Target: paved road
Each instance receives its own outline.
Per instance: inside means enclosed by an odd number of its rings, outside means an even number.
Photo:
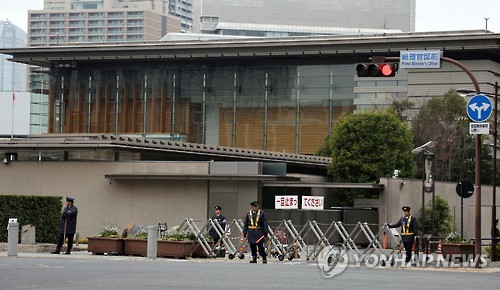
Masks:
[[[404,268],[382,268],[348,267],[346,271],[332,278],[327,279],[323,277],[316,263],[296,260],[280,262],[274,259],[266,265],[260,264],[249,264],[247,260],[217,260],[195,259],[185,260],[163,259],[150,260],[137,257],[97,256],[76,253],[70,256],[41,254],[21,254],[17,257],[6,257],[5,252],[0,254],[0,289],[111,289],[115,290],[128,289],[263,289],[392,289],[396,288],[415,289],[497,289],[500,284],[500,271],[496,269],[458,269],[448,270]]]

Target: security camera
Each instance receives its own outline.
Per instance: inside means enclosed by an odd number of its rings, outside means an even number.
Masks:
[[[412,150],[412,154],[413,154],[417,155],[427,151],[436,145],[437,142],[435,141],[428,141],[428,142]]]

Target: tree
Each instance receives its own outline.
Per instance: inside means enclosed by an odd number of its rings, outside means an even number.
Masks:
[[[362,113],[346,116],[342,118],[332,132],[327,141],[329,145],[332,160],[328,167],[328,171],[336,182],[375,182],[381,177],[392,176],[394,170],[399,170],[401,177],[415,177],[416,166],[411,152],[414,146],[411,132],[405,124],[399,120],[398,116],[392,111]]]
[[[453,225],[454,225],[452,216],[448,201],[439,196],[435,196],[434,221],[434,235],[441,236],[445,236],[453,231]],[[432,225],[432,200],[429,200],[425,208],[425,219],[424,224],[423,233],[431,233]],[[419,214],[418,218],[422,216],[422,209],[419,209]],[[423,222],[419,221],[419,226],[420,228]]]
[[[391,106],[395,112],[402,121],[406,119],[406,117],[404,114],[405,111],[413,108],[414,106],[414,102],[408,99],[393,99],[391,105]]]
[[[400,177],[414,177],[416,169],[414,159],[411,153],[413,146],[411,131],[400,119],[395,111],[368,112],[352,115],[343,116],[330,135],[326,138],[325,143],[318,152],[329,154],[332,160],[328,167],[329,174],[331,174],[335,182],[350,182],[357,183],[376,182],[381,177],[393,176],[394,170],[399,170]],[[353,200],[360,198],[378,198],[378,191],[374,190],[336,189],[330,197],[324,201],[331,206],[352,206]]]

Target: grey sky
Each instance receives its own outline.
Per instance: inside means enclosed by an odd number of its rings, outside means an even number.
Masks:
[[[489,18],[488,23],[488,29],[495,32],[500,33],[500,17],[499,0],[477,0],[473,1],[467,0],[417,0],[416,21],[416,31],[464,30],[485,29],[485,17]],[[26,31],[27,27],[27,13],[28,9],[38,10],[43,8],[43,0],[0,0],[2,8],[0,11],[0,19],[4,20],[8,19],[13,23]]]

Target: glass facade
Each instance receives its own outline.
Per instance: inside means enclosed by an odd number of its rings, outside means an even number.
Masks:
[[[9,56],[0,53],[0,91],[26,91],[27,83],[27,72],[26,65],[9,61]],[[6,48],[25,47],[27,39],[26,33],[9,21],[0,21],[0,48]]]
[[[49,133],[107,133],[170,139],[198,143],[304,154],[313,154],[322,144],[325,138],[342,114],[354,112],[353,97],[354,78],[352,72],[352,64],[346,65],[321,64],[317,65],[275,64],[241,64],[237,65],[221,64],[195,64],[187,63],[161,66],[149,63],[117,64],[62,64],[51,70],[51,81],[49,97]]]

